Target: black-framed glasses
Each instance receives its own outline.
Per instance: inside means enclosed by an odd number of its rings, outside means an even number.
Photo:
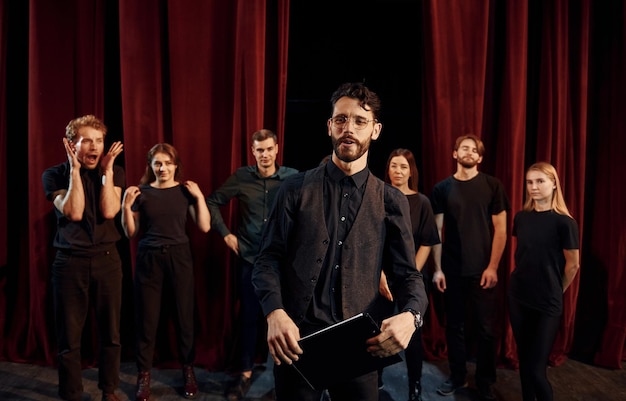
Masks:
[[[348,117],[344,115],[338,115],[329,119],[333,125],[337,128],[343,128],[348,121],[348,120],[352,120],[352,124],[357,130],[361,130],[367,127],[370,122],[377,121],[376,119],[371,119],[369,120],[364,117],[360,116],[354,116]]]

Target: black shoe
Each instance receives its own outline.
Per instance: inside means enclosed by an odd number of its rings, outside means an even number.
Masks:
[[[409,397],[408,401],[422,401],[422,389],[420,381],[416,381],[415,383],[410,383],[409,386]]]
[[[379,373],[378,376],[378,389],[381,390],[384,388],[384,384],[382,376],[382,373]]]
[[[410,396],[408,401],[423,401],[421,394],[422,393],[415,393]]]
[[[437,389],[437,393],[441,395],[446,396],[453,395],[458,389],[465,388],[469,385],[466,381],[459,383],[455,382],[451,379],[448,379],[440,385]]]
[[[230,401],[238,401],[244,398],[251,386],[252,382],[251,378],[249,378],[241,374],[238,380],[229,390],[227,394],[227,399]]]

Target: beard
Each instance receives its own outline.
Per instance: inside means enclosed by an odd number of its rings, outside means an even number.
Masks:
[[[471,158],[464,158],[462,159],[457,159],[458,163],[463,167],[469,169],[475,167],[478,163],[478,161]]]
[[[371,140],[367,139],[363,144],[354,138],[353,142],[356,147],[356,151],[340,146],[347,137],[344,137],[337,139],[331,136],[334,152],[338,159],[344,162],[349,163],[354,161],[358,159],[366,153],[369,149],[370,144]]]

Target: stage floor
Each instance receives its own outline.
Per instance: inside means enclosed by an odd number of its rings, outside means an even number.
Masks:
[[[626,401],[626,369],[612,370],[596,367],[569,359],[564,365],[549,368],[548,373],[554,389],[555,401]],[[0,401],[21,400],[42,401],[57,400],[57,371],[53,368],[7,362],[0,362]],[[436,388],[447,376],[447,361],[425,362],[423,377],[424,401],[479,400],[477,393],[473,386],[473,363],[468,363],[470,387],[451,396],[446,397],[436,394]],[[180,369],[152,369],[152,401],[184,400],[180,394],[182,381]],[[223,401],[225,389],[235,378],[223,372],[211,372],[196,367],[196,374],[200,387],[200,393],[195,400],[202,401]],[[402,362],[385,368],[383,376],[385,386],[380,391],[380,401],[407,401],[407,381],[405,364]],[[266,401],[273,400],[273,386],[272,363],[255,368],[254,381],[246,399],[250,401]],[[498,369],[498,380],[493,390],[500,401],[521,401],[520,387],[518,372],[510,369]],[[122,400],[134,400],[136,376],[135,364],[131,361],[121,363],[121,384],[117,393]],[[97,387],[97,369],[86,369],[83,373],[84,394],[83,400],[101,401],[101,394]]]

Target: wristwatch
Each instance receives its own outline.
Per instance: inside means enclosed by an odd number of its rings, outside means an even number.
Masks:
[[[411,308],[406,308],[401,312],[411,312],[414,316],[414,320],[415,328],[418,329],[422,327],[423,323],[422,316],[421,318],[421,313]]]

